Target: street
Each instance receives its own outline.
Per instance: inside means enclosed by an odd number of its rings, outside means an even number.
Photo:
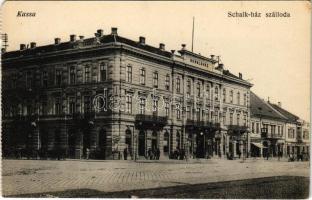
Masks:
[[[309,177],[309,162],[293,162],[257,159],[237,160],[213,159],[206,160],[202,159],[196,160],[197,159],[186,162],[177,160],[157,161],[140,161],[136,162],[132,161],[72,160],[61,161],[47,160],[2,160],[2,196],[12,196],[38,194],[49,194],[55,192],[59,192],[71,190],[77,190],[78,193],[84,190],[98,191],[104,193],[110,193],[120,191],[140,190],[149,189],[177,187],[182,187],[186,185],[207,184],[216,184],[216,182],[244,180],[266,177],[281,177],[292,176]],[[298,181],[291,179],[289,183],[298,183]],[[179,198],[187,197],[187,195],[183,195]],[[150,196],[145,193],[145,197]],[[279,181],[285,181],[284,179]],[[274,185],[274,181],[271,181]]]

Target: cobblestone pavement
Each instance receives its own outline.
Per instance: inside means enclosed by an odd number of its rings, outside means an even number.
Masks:
[[[64,161],[44,160],[2,160],[2,195],[6,196],[12,195],[59,191],[71,189],[93,189],[105,192],[109,192],[125,190],[143,189],[192,184],[244,179],[275,176],[309,176],[309,162],[290,162],[273,160],[249,159],[245,161],[239,160],[211,159],[210,160],[170,161],[140,161],[136,162],[132,161],[106,161],[84,160],[68,160]]]

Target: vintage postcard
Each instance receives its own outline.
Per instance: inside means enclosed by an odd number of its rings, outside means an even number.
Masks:
[[[94,198],[178,198],[229,199],[239,198],[284,199],[300,199],[309,198],[310,178],[310,117],[311,3],[306,1],[104,1],[8,1],[2,4],[1,51],[1,150],[2,160],[1,193],[3,197],[65,197]]]

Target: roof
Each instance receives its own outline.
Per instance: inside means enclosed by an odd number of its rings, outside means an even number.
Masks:
[[[286,117],[289,121],[296,122],[298,122],[296,121],[300,118],[299,117],[293,114],[286,110],[275,104],[269,103],[272,107]]]
[[[6,52],[2,54],[3,58],[9,58],[18,57],[22,55],[35,55],[39,53],[54,52],[58,51],[71,49],[77,44],[79,40],[76,40],[76,42],[64,42],[56,45],[54,44],[47,45],[35,47],[36,48],[29,48],[21,51],[21,50]],[[170,58],[172,55],[172,53],[146,44],[140,44],[139,42],[135,41],[116,35],[105,35],[100,38],[100,41],[102,44],[114,42],[118,42],[122,43],[141,49],[145,50],[149,52],[153,53]],[[83,40],[83,42],[84,46],[92,45],[96,44],[94,43],[95,37],[91,37],[93,38],[88,38]]]
[[[286,120],[287,118],[285,117],[270,106],[270,104],[266,102],[259,97],[254,93],[251,90],[250,95],[250,111],[252,116],[260,116],[264,118],[266,117],[275,119],[280,120]]]
[[[97,42],[97,37],[92,37],[90,38],[85,38],[82,42],[78,39],[74,42],[66,41],[68,42],[63,42],[59,44],[51,44],[42,46],[38,46],[34,48],[28,48],[24,50],[18,50],[14,51],[6,52],[2,54],[2,59],[17,58],[25,56],[40,55],[46,53],[50,53],[65,50],[75,49],[75,48],[79,43],[86,47],[90,46],[90,47],[94,46]],[[172,58],[172,53],[168,51],[163,50],[159,48],[151,46],[147,44],[142,44],[137,41],[132,40],[116,35],[110,34],[108,35],[104,35],[99,38],[100,44],[106,44],[110,43],[117,42],[124,44],[150,52],[168,58]],[[251,84],[246,81],[229,72],[229,70],[223,70],[223,74],[229,77],[237,79],[242,81],[246,84]],[[215,60],[196,54],[186,50],[183,51],[191,53],[199,57],[207,59],[213,62],[217,62]]]

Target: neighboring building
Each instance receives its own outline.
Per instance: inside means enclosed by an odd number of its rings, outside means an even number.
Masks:
[[[268,101],[264,101],[251,91],[251,101],[250,105],[251,115],[250,133],[251,141],[251,156],[266,156],[268,151],[270,156],[278,156],[278,152],[282,152],[282,156],[286,157],[292,154],[309,153],[309,123],[299,119],[297,116],[282,108],[280,101],[278,104],[274,104]]]
[[[242,75],[236,76],[224,69],[214,56],[206,57],[191,52],[183,45],[178,55],[165,50],[165,45],[161,43],[158,49],[147,44],[144,37],[140,37],[138,42],[118,36],[116,28],[112,28],[111,34],[104,35],[102,30],[98,30],[94,38],[85,39],[81,36],[77,40],[75,35],[70,35],[70,41],[61,43],[59,38],[55,38],[55,44],[38,47],[32,42],[29,49],[23,43],[18,51],[6,52],[2,54],[3,111],[2,130],[3,134],[2,138],[3,156],[10,156],[19,152],[35,155],[39,152],[40,156],[60,155],[73,158],[82,158],[90,148],[90,158],[111,159],[121,155],[126,147],[132,159],[146,157],[150,149],[160,149],[161,158],[167,157],[175,151],[185,151],[198,157],[231,154],[249,152],[248,126],[250,117],[249,105],[251,84],[242,79]]]
[[[287,118],[278,112],[267,102],[263,100],[251,91],[250,99],[251,98],[250,106],[251,114],[250,134],[251,140],[251,156],[267,156],[268,154],[271,156],[277,156],[279,151],[285,154],[285,134]]]
[[[303,120],[300,120],[297,116],[282,108],[281,103],[282,102],[278,102],[278,104],[274,104],[270,103],[274,109],[281,113],[282,114],[287,118],[286,129],[287,132],[286,137],[286,144],[287,152],[286,150],[287,155],[292,154],[296,154],[296,155],[303,152],[305,153],[309,152],[309,124]]]

